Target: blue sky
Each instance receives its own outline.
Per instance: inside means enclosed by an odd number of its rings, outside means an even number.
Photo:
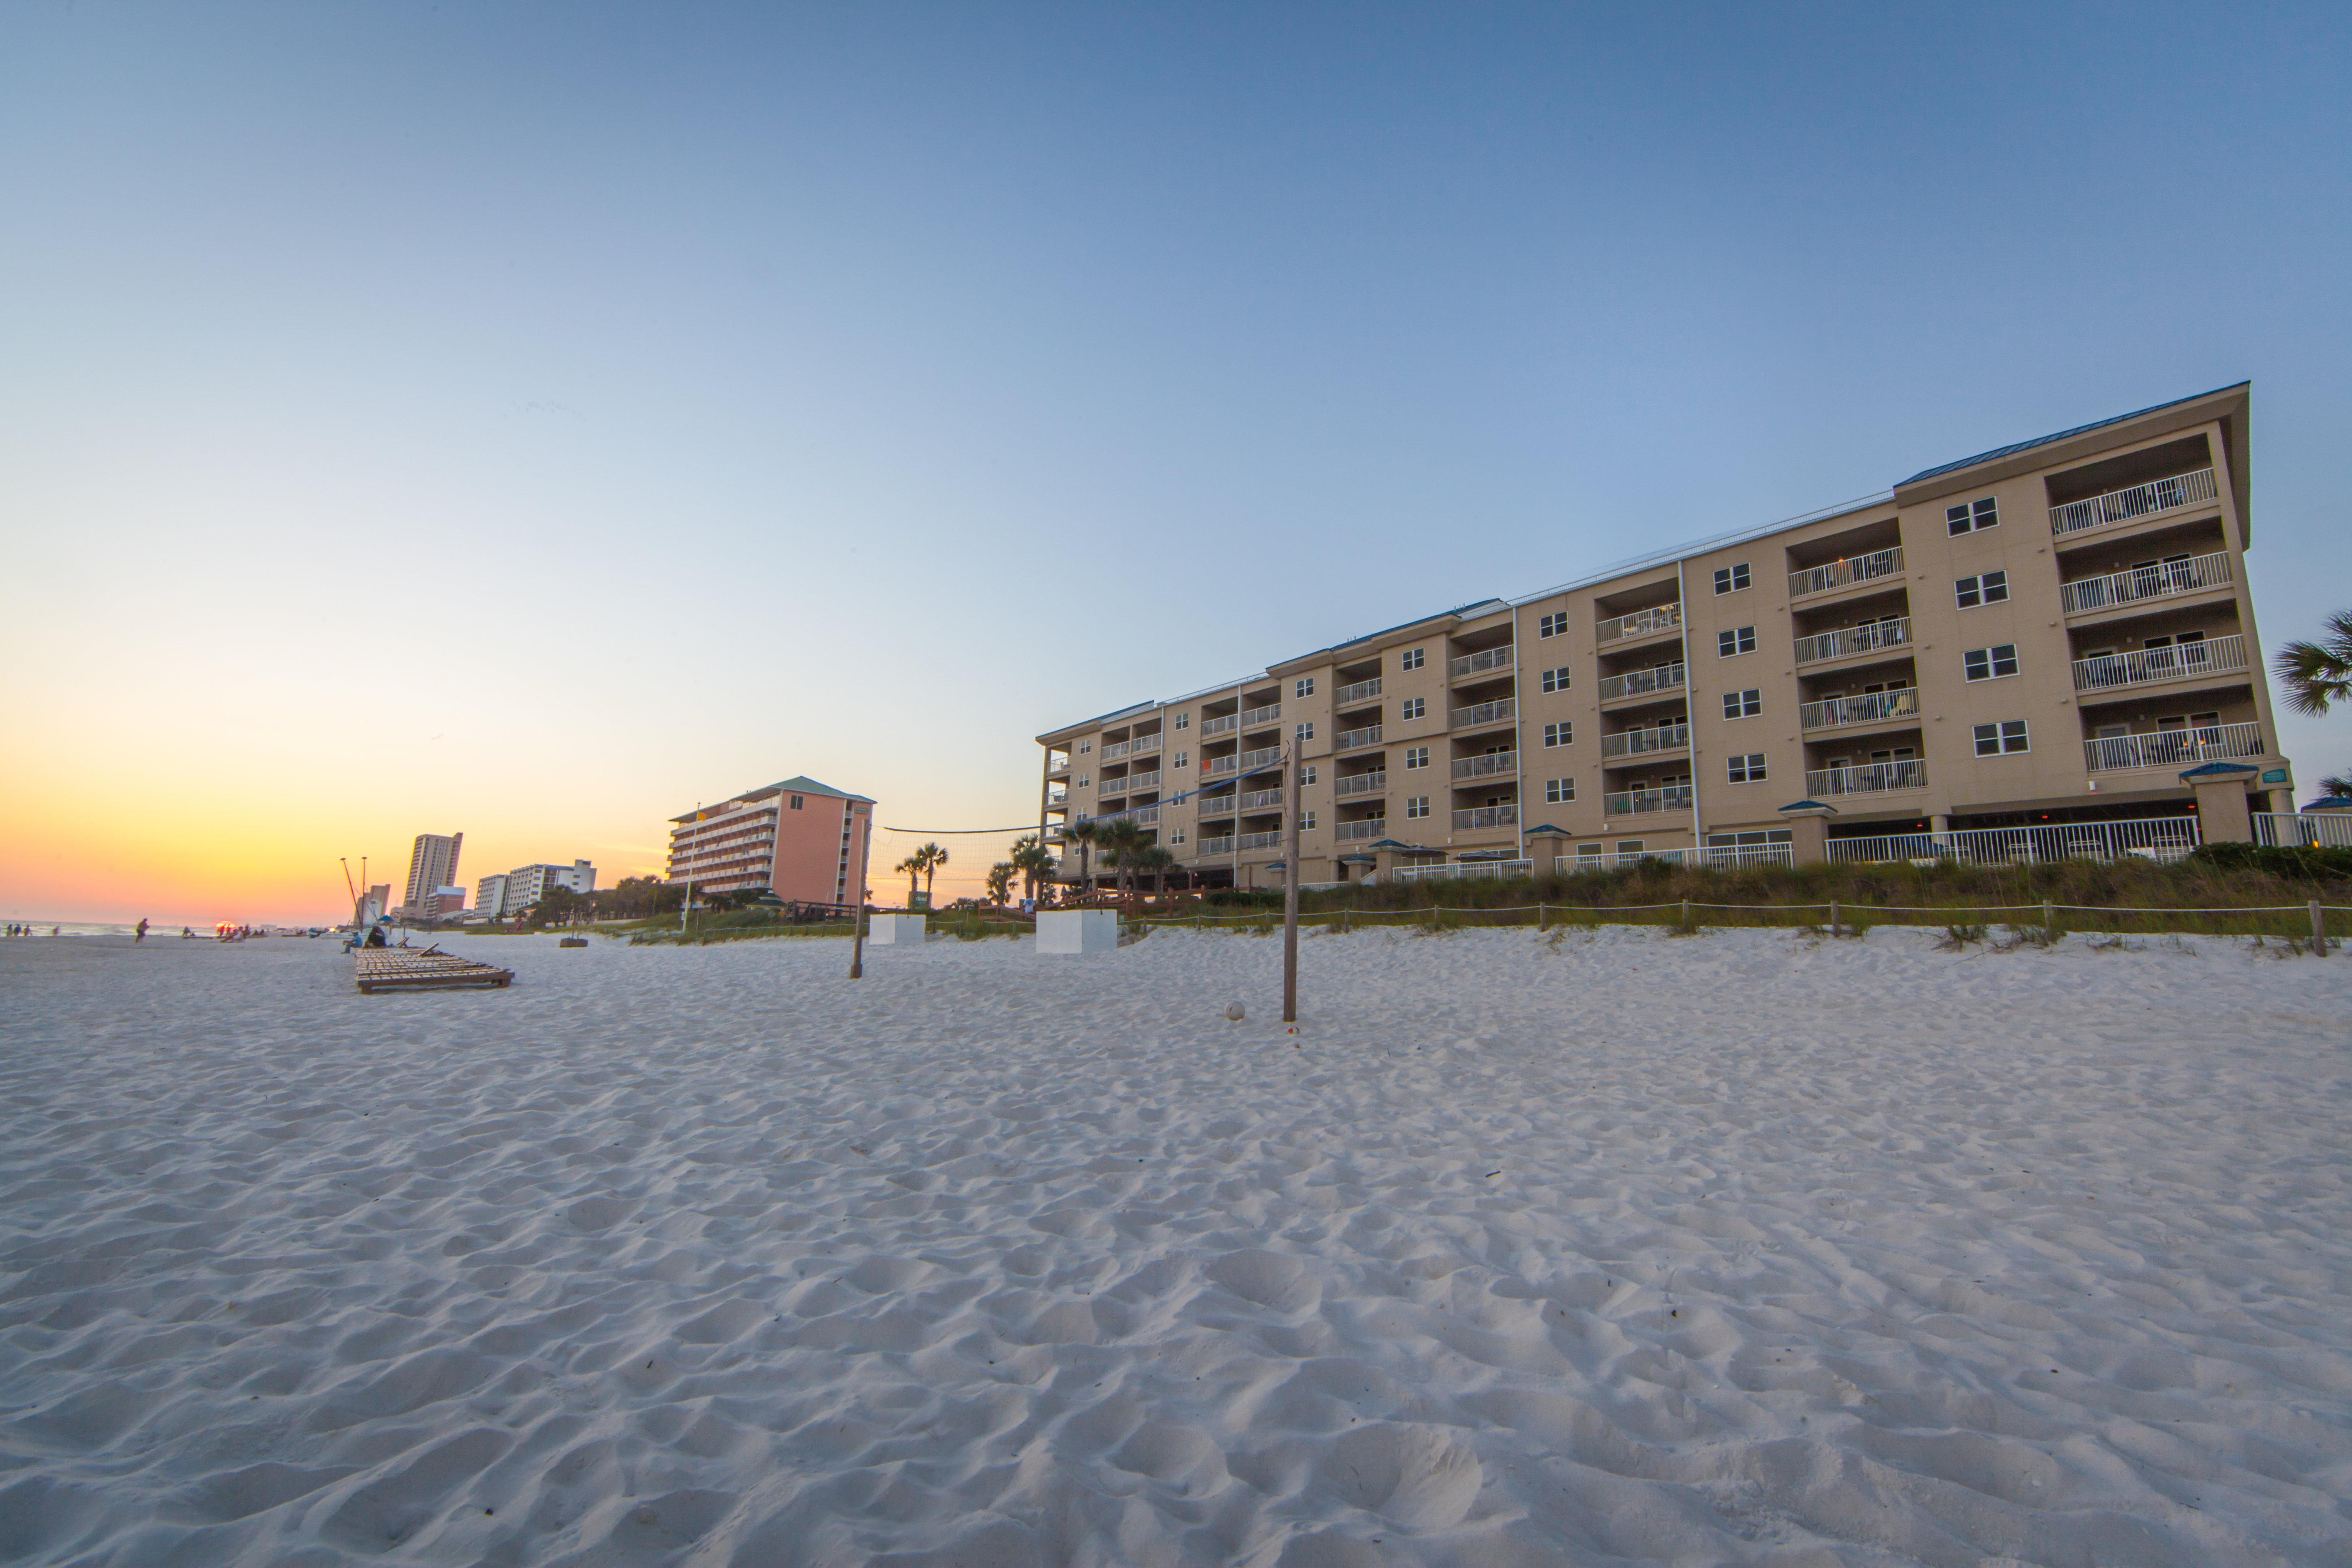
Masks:
[[[153,6],[22,4],[0,21],[0,634],[5,817],[56,847],[0,864],[0,902],[48,912],[89,863],[133,887],[194,834],[218,841],[172,888],[340,852],[403,853],[413,832],[467,827],[470,870],[586,853],[614,872],[655,865],[665,816],[796,772],[881,797],[885,822],[946,827],[1034,815],[1035,731],[1472,598],[1531,590],[1625,555],[1868,494],[1928,464],[2245,378],[2254,381],[2254,583],[2269,646],[2352,603],[2337,458],[2347,416],[2347,8],[1807,8]],[[2303,782],[2352,765],[2352,714],[2284,726]],[[159,779],[177,803],[149,842],[89,825]],[[349,701],[353,664],[406,677],[362,714]]]

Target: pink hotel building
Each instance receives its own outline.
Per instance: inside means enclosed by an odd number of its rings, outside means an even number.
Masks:
[[[711,894],[766,888],[786,901],[827,904],[853,903],[866,885],[874,802],[799,775],[672,818],[667,879]]]

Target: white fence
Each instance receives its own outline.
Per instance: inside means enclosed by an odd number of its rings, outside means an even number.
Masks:
[[[1557,874],[1612,870],[1653,862],[1689,868],[1734,868],[1751,866],[1794,866],[1793,845],[1784,843],[1744,846],[1718,846],[1557,857],[1553,867]]]
[[[2214,469],[2208,468],[2078,500],[2051,509],[2053,533],[2062,536],[2091,528],[2123,521],[2183,506],[2217,499]]]
[[[1447,863],[1416,867],[1401,867],[1391,872],[1387,879],[1401,883],[1421,881],[1479,879],[1499,879],[1533,876],[1535,863],[1529,859]]]
[[[2256,843],[2268,847],[2352,848],[2352,813],[2328,813],[2300,814],[2253,814]]]
[[[1828,856],[1832,862],[1883,862],[1948,859],[1979,865],[2023,865],[2078,858],[2111,860],[2131,856],[2159,860],[2180,859],[2202,842],[2199,818],[2185,816],[1910,834],[1829,840]]]

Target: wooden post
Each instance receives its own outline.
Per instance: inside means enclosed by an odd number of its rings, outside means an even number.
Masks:
[[[2327,952],[2327,939],[2324,907],[2318,900],[2313,900],[2309,904],[2315,954],[2324,957]]]
[[[1295,1025],[1297,1018],[1297,997],[1298,892],[1300,875],[1301,746],[1295,728],[1286,764],[1284,989],[1283,1022]]]
[[[1839,932],[1839,906],[1837,900],[1832,900],[1830,904],[1830,920],[1829,928],[1830,935],[1834,938]]]
[[[863,895],[865,890],[861,884],[854,921],[853,960],[848,978],[862,979],[862,949],[866,925],[866,900]]]
[[[1690,901],[1685,898],[1681,902],[1681,928],[1686,931],[1690,926]]]
[[[1538,907],[1538,931],[1548,931],[1548,912],[1545,905],[1539,902]]]
[[[2044,918],[2043,922],[2045,941],[2054,942],[2056,937],[2053,905],[2052,900],[2045,900],[2042,906]]]

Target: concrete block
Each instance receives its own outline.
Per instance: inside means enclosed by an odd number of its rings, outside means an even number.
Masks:
[[[1117,911],[1108,910],[1040,911],[1036,923],[1036,952],[1045,953],[1090,954],[1115,951],[1118,944],[1118,922]]]
[[[875,945],[922,945],[927,939],[927,917],[923,915],[876,914],[869,917],[867,942]]]

